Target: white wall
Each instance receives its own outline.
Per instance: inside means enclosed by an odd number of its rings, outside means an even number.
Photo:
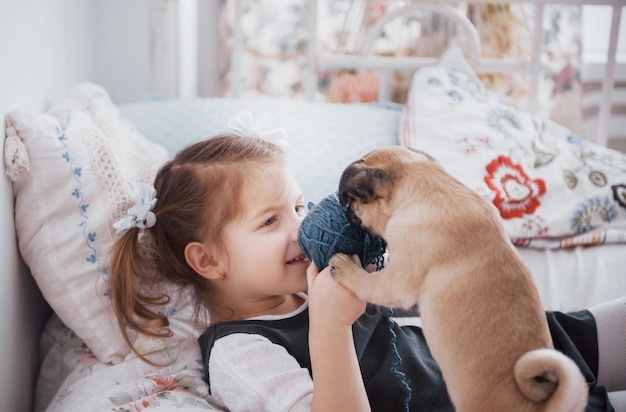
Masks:
[[[0,128],[4,132],[4,114],[9,110],[19,106],[42,110],[65,95],[73,83],[90,77],[92,49],[89,30],[91,25],[91,4],[82,0],[0,0],[0,96]],[[33,279],[26,271],[17,251],[13,217],[13,205],[10,182],[4,176],[0,181],[0,255],[2,281],[0,285],[0,360],[0,410],[10,412],[26,411],[31,410],[34,386],[38,370],[38,338],[49,311],[35,287]]]
[[[113,101],[118,104],[137,100],[152,95],[150,6],[158,0],[0,0],[0,130],[4,133],[4,117],[7,112],[18,107],[41,111],[45,111],[65,97],[74,84],[88,80],[101,85],[109,92]],[[39,335],[49,315],[49,309],[18,253],[13,218],[13,205],[11,184],[3,172],[4,164],[0,162],[0,257],[0,404],[0,412],[22,412],[31,410],[39,361],[38,352]],[[159,0],[172,7],[180,0]],[[0,143],[0,158],[4,157],[4,145]],[[158,34],[160,28],[152,26]]]
[[[0,130],[4,131],[4,114],[18,106],[45,112],[53,103],[61,101],[74,84],[86,80],[101,84],[110,92],[114,101],[119,103],[136,100],[148,94],[150,81],[147,0],[0,0]],[[50,312],[19,256],[16,244],[13,216],[13,205],[10,181],[2,174],[0,182],[0,302],[0,412],[20,412],[32,410],[35,383],[38,370],[38,341],[41,330]],[[3,145],[0,145],[0,153],[3,159]]]
[[[74,83],[86,80],[101,84],[111,95],[114,102],[121,103],[137,100],[150,94],[150,52],[148,0],[0,0],[0,105],[26,103],[36,109],[43,109],[63,98]]]
[[[80,0],[0,0],[0,60],[0,108],[6,109],[8,105],[24,104],[39,109],[44,107],[64,96],[73,82],[90,77],[92,48],[89,31],[90,23],[90,3]]]
[[[17,106],[44,112],[65,97],[74,84],[84,81],[90,81],[102,85],[109,93],[113,101],[118,104],[137,100],[152,94],[150,38],[150,7],[156,0],[0,0],[0,130],[4,133],[4,115]],[[0,257],[0,386],[0,412],[23,412],[32,410],[35,386],[39,363],[38,344],[39,337],[50,311],[19,255],[15,234],[11,183],[3,173],[4,163],[0,162]],[[169,6],[177,4],[178,0],[160,0]],[[4,157],[4,145],[0,143],[0,158]],[[158,33],[160,28],[152,26]]]
[[[103,86],[109,93],[114,103],[121,103],[135,101],[151,94],[150,47],[149,0],[90,0],[93,26],[92,39],[92,55],[91,80]]]

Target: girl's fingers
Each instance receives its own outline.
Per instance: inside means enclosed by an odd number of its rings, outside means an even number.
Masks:
[[[306,273],[307,274],[307,278],[308,288],[310,288],[318,274],[319,274],[319,270],[313,261],[308,267]]]

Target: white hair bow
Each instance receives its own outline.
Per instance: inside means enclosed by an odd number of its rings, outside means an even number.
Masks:
[[[264,111],[255,121],[251,112],[249,111],[242,111],[228,121],[228,127],[237,135],[243,137],[257,137],[284,147],[287,145],[287,134],[285,130],[281,128],[266,129],[272,118],[272,116]]]
[[[156,216],[152,210],[156,203],[156,191],[153,185],[140,185],[138,188],[137,199],[135,205],[127,210],[127,215],[113,224],[114,229],[115,228],[118,235],[133,227],[144,229],[153,227],[156,222]]]

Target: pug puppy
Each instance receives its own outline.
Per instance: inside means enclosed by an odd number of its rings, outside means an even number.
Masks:
[[[554,350],[546,318],[531,273],[508,238],[494,205],[450,175],[427,154],[400,147],[391,147],[373,151],[348,166],[342,174],[339,186],[339,199],[351,222],[386,240],[388,248],[388,258],[382,271],[369,273],[349,256],[337,254],[330,259],[331,275],[365,301],[388,307],[405,308],[418,304],[424,334],[433,356],[440,367],[452,401],[457,411],[582,411],[586,407],[588,388],[581,371],[571,359]]]

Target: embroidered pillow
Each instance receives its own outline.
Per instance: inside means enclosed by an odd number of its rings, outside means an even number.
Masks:
[[[166,150],[159,145],[150,142],[122,118],[104,88],[85,82],[75,87],[65,102],[52,108],[46,114],[18,108],[7,115],[7,138],[5,144],[5,161],[8,174],[13,181],[16,229],[20,252],[47,301],[62,321],[78,335],[102,362],[120,362],[130,351],[123,339],[112,311],[107,286],[107,258],[116,235],[112,226],[134,203],[136,185],[152,181],[156,170],[168,157]],[[176,334],[191,335],[189,300],[185,290],[175,294],[167,310],[179,317],[172,325]]]
[[[401,144],[427,152],[437,159],[451,174],[492,201],[499,211],[509,236],[516,245],[543,248],[555,248],[606,243],[626,243],[626,155],[582,139],[564,127],[536,115],[506,106],[486,90],[472,72],[439,66],[423,68],[415,73],[410,93],[403,116],[401,131]]]

